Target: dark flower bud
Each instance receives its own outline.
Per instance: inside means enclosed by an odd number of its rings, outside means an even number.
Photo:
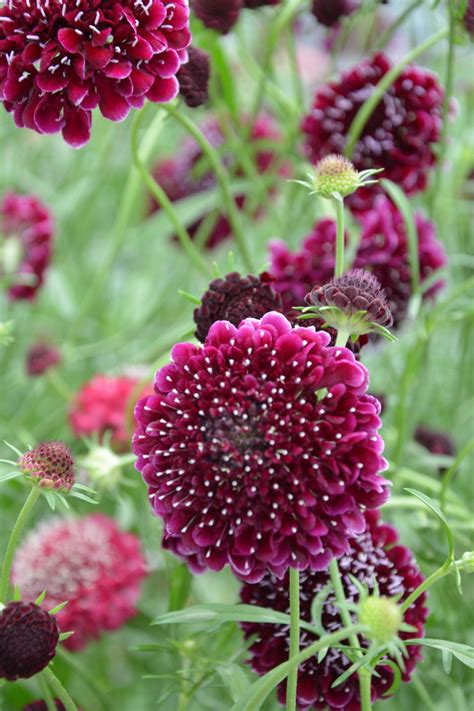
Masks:
[[[243,4],[242,0],[192,0],[191,6],[196,16],[202,21],[205,26],[222,34],[228,33],[237,20]]]
[[[208,86],[210,74],[210,69],[209,56],[203,51],[195,47],[190,47],[188,50],[189,60],[186,64],[182,65],[177,75],[180,87],[180,94],[188,106],[192,108],[198,107],[206,103],[208,99]]]

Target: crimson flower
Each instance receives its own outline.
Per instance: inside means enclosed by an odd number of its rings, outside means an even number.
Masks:
[[[61,362],[61,354],[59,350],[48,343],[43,341],[38,341],[30,347],[26,355],[26,372],[31,377],[36,377],[42,375],[51,368],[57,365]]]
[[[82,147],[90,138],[92,111],[97,107],[106,118],[115,121],[123,121],[132,108],[141,108],[146,99],[155,102],[168,102],[177,95],[179,87],[175,76],[182,62],[187,60],[186,48],[190,41],[188,0],[150,0],[146,2],[131,0],[115,0],[111,2],[96,0],[10,0],[3,5],[0,20],[0,99],[8,111],[13,113],[16,124],[46,134],[61,132],[66,142],[74,148]]]
[[[350,540],[348,550],[338,562],[346,600],[357,604],[359,593],[350,576],[354,577],[373,592],[378,584],[380,596],[391,597],[400,595],[402,601],[422,582],[423,578],[408,549],[398,544],[398,533],[393,527],[380,522],[377,510],[365,513],[367,526],[365,532]],[[361,711],[358,680],[356,672],[340,685],[332,688],[332,684],[351,664],[340,649],[330,649],[320,664],[314,656],[299,666],[297,693],[298,709],[328,709],[332,711]],[[252,668],[261,676],[288,659],[289,645],[289,628],[266,624],[242,623],[246,637],[257,637],[250,648]],[[240,596],[244,603],[266,607],[285,613],[289,613],[288,576],[280,580],[268,573],[258,584],[244,584]],[[300,575],[301,593],[301,619],[312,622],[311,606],[314,598],[330,581],[328,570],[316,571],[308,569]],[[427,613],[425,606],[426,594],[422,594],[404,614],[404,622],[416,628],[416,632],[399,632],[400,639],[422,637]],[[372,677],[372,704],[386,694],[393,682],[394,673],[391,667],[384,665],[382,660],[377,667],[377,675]],[[334,593],[330,592],[324,601],[321,618],[324,629],[330,634],[343,627],[335,602]],[[402,680],[408,682],[421,655],[419,646],[408,646]],[[311,632],[302,630],[300,647],[305,648],[317,640]],[[278,697],[281,703],[285,701],[286,684],[278,687]],[[366,642],[359,637],[361,643],[366,646]]]

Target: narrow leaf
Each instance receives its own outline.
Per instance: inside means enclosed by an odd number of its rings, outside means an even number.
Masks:
[[[447,537],[449,552],[449,558],[454,560],[454,542],[452,533],[446,518],[436,503],[429,497],[425,495],[425,494],[414,489],[407,488],[406,491],[414,496],[424,503],[438,518],[441,522]]]
[[[236,702],[241,695],[245,692],[249,685],[249,679],[241,667],[233,663],[228,664],[217,667],[217,672],[225,685],[229,690],[233,702]]]

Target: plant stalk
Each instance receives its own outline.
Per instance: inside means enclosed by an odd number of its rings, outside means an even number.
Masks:
[[[0,602],[6,602],[8,593],[9,579],[15,551],[27,519],[41,493],[40,489],[33,485],[29,494],[18,516],[10,535],[2,566],[2,571],[0,585]]]
[[[335,278],[342,276],[344,272],[344,264],[345,260],[344,256],[345,248],[345,229],[344,225],[345,221],[344,209],[344,205],[342,197],[339,199],[334,198],[333,203],[334,201],[336,212],[336,222],[337,226],[336,239],[335,272],[334,273]]]
[[[290,567],[289,574],[290,620],[290,634],[289,661],[297,656],[300,650],[300,591],[299,572],[297,569]],[[287,711],[295,711],[296,707],[298,672],[298,666],[292,668],[288,675],[287,685],[286,706]]]
[[[67,711],[78,711],[77,707],[67,691],[63,686],[50,667],[48,665],[41,673],[57,697],[63,704],[66,710]]]

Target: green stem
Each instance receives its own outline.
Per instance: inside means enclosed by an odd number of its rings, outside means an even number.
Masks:
[[[50,691],[49,687],[44,678],[40,674],[38,677],[38,682],[40,689],[42,697],[46,705],[47,711],[58,711],[52,695]]]
[[[194,139],[200,147],[204,155],[207,159],[216,178],[220,188],[225,211],[232,229],[239,250],[245,267],[251,272],[253,271],[252,262],[248,249],[245,234],[241,223],[240,216],[231,189],[227,173],[217,151],[213,147],[204,135],[191,119],[177,110],[174,106],[167,104],[162,107],[179,122]]]
[[[11,533],[3,561],[0,585],[0,602],[6,602],[7,598],[10,573],[16,548],[23,529],[27,519],[41,493],[40,489],[33,485],[29,494],[18,516]]]
[[[337,226],[336,241],[335,270],[334,275],[336,278],[342,276],[344,272],[344,252],[345,248],[344,209],[343,197],[333,199],[336,211],[336,222]]]
[[[427,590],[435,583],[450,572],[454,561],[447,560],[442,566],[420,584],[407,598],[400,607],[403,614],[410,606],[414,602]]]
[[[399,28],[405,21],[413,11],[417,9],[420,5],[420,0],[413,0],[413,2],[405,8],[405,9],[397,18],[382,34],[376,44],[376,48],[380,49],[384,48],[390,41],[395,33]]]
[[[360,697],[361,705],[361,711],[371,711],[372,707],[371,700],[371,674],[364,670],[359,670],[358,674],[359,678]]]
[[[65,688],[57,678],[49,665],[41,673],[46,680],[56,696],[60,699],[67,711],[78,711],[76,705]]]
[[[82,678],[85,684],[89,689],[90,693],[96,697],[96,701],[101,709],[106,709],[108,705],[107,689],[95,677],[80,661],[80,655],[75,654],[68,652],[61,644],[57,649],[57,655],[65,661],[75,671],[78,676]]]
[[[207,264],[195,246],[188,232],[181,221],[174,206],[165,192],[153,177],[146,167],[139,153],[138,138],[138,134],[144,112],[140,111],[136,115],[132,125],[131,136],[131,146],[133,161],[136,168],[142,180],[155,198],[167,216],[183,248],[193,265],[207,278],[209,277],[209,272]],[[170,107],[164,106],[163,108],[167,109]]]
[[[383,76],[374,89],[367,101],[362,104],[355,116],[348,131],[346,144],[344,152],[347,158],[351,158],[356,144],[359,139],[366,124],[375,109],[385,93],[402,72],[406,65],[414,60],[432,46],[449,35],[449,28],[444,28],[433,35],[406,55]]]
[[[297,656],[300,650],[300,593],[299,572],[297,569],[290,567],[289,574],[289,584],[290,588],[289,592],[290,602],[290,632],[289,661]],[[288,675],[287,686],[286,707],[287,711],[295,711],[296,707],[298,672],[298,666],[292,668]]]
[[[335,343],[335,347],[346,347],[347,342],[349,339],[351,335],[350,331],[347,331],[343,329],[339,329],[337,333],[336,341]]]

